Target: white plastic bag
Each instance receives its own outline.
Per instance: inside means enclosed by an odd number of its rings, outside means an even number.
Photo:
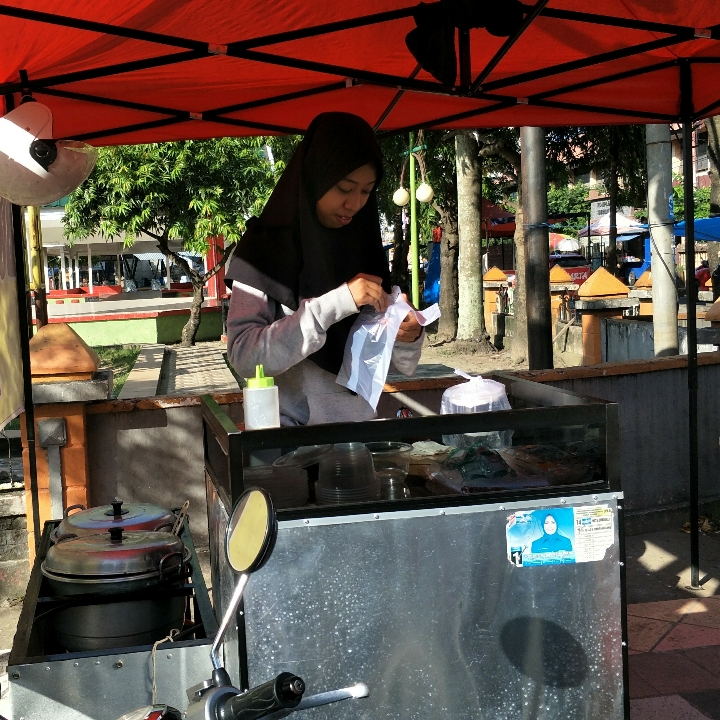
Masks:
[[[400,288],[394,285],[389,299],[390,304],[384,313],[379,313],[369,306],[363,307],[351,330],[346,343],[342,367],[335,381],[364,398],[375,411],[388,373],[396,337],[402,322],[409,312],[414,313],[420,325],[425,326],[440,317],[439,306],[435,304],[421,312],[413,309],[401,296]]]
[[[456,368],[455,373],[467,379],[468,382],[456,385],[443,391],[440,414],[472,413],[512,409],[506,395],[505,386],[501,383],[478,376],[471,376]],[[443,443],[457,447],[465,447],[477,444],[481,444],[488,448],[498,449],[509,446],[512,440],[512,430],[501,430],[488,432],[470,433],[459,435],[443,435]]]

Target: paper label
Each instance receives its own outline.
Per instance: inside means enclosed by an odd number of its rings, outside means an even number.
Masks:
[[[515,512],[507,517],[506,534],[508,560],[518,567],[595,562],[603,559],[607,550],[614,542],[613,510],[607,505],[549,508]]]

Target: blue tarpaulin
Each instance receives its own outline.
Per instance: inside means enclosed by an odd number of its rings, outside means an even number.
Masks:
[[[694,224],[694,233],[696,241],[716,241],[720,242],[720,217],[695,219]],[[684,237],[685,235],[685,222],[675,223],[674,230],[674,235]]]

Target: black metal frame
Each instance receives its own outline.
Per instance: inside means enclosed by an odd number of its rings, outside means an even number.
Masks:
[[[51,534],[60,522],[56,520],[46,522],[31,573],[22,609],[8,662],[8,666],[15,666],[61,660],[110,655],[151,650],[152,645],[66,653],[55,655],[33,655],[32,649],[37,640],[32,634],[40,631],[33,626],[53,605],[57,604],[57,598],[42,594],[47,585],[41,570],[41,565],[52,543]],[[186,520],[180,535],[186,547],[190,550],[191,582],[182,589],[182,593],[191,595],[204,626],[204,638],[176,641],[173,645],[188,646],[201,644],[210,647],[217,631],[218,625],[204,580],[187,521]],[[88,598],[83,596],[73,600],[73,604],[87,604]],[[103,600],[110,603],[116,600],[116,596],[110,595]]]

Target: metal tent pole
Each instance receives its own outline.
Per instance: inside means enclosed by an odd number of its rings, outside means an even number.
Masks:
[[[690,557],[691,571],[690,588],[700,589],[699,566],[699,493],[698,470],[698,412],[697,403],[698,389],[697,356],[696,299],[694,282],[695,255],[692,138],[693,99],[692,94],[692,70],[690,64],[686,59],[680,62],[681,115],[683,126],[683,171],[684,193],[685,237],[686,253],[685,257],[688,363],[689,492],[690,496],[690,538],[691,542]]]
[[[37,476],[34,409],[32,395],[32,384],[29,343],[31,319],[27,311],[29,298],[29,291],[26,281],[24,247],[22,227],[22,211],[19,205],[12,204],[12,210],[16,273],[17,295],[19,318],[19,328],[23,377],[25,419],[26,423],[26,439],[28,452],[30,484],[35,550],[38,546],[41,532],[40,525]]]

